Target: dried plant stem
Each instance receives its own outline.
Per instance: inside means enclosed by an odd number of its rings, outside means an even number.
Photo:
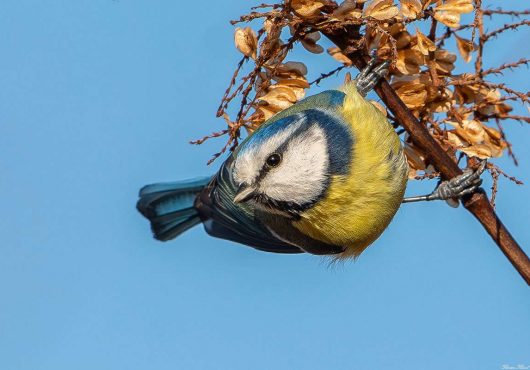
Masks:
[[[530,10],[516,11],[508,11],[500,9],[491,10],[487,9],[483,10],[483,14],[489,16],[491,16],[495,14],[504,15],[509,15],[514,17],[518,17],[522,15],[528,15],[530,14]]]
[[[530,63],[530,59],[525,58],[521,58],[520,60],[515,62],[509,63],[504,63],[498,67],[494,68],[490,68],[484,71],[483,70],[483,75],[496,74],[502,74],[504,70],[517,68],[523,65],[527,65]]]
[[[484,34],[483,15],[482,4],[482,0],[475,0],[475,17],[473,30],[472,37],[472,42],[475,37],[475,33],[477,29],[479,33],[478,42],[477,58],[475,64],[475,71],[477,76],[482,77],[483,67],[482,63],[483,57],[484,45],[487,39]]]
[[[516,23],[510,24],[506,24],[502,27],[489,33],[484,35],[484,39],[489,39],[498,36],[500,33],[505,32],[509,30],[514,30],[524,25],[525,26],[530,26],[530,20],[523,20],[523,21]]]
[[[339,72],[347,66],[343,65],[336,68],[329,72],[325,73],[321,73],[321,74],[318,78],[308,84],[312,85],[315,84],[317,85],[323,80]]]
[[[413,115],[386,80],[384,80],[374,89],[398,121],[410,135],[412,142],[426,153],[430,161],[445,179],[450,179],[463,173],[458,166],[435,140],[426,128]],[[501,250],[524,279],[530,286],[530,260],[495,213],[483,189],[479,191],[463,199],[463,203],[466,209],[474,215],[483,226]],[[367,64],[358,52],[348,52],[350,45],[355,45],[360,38],[358,28],[352,27],[347,27],[331,31],[327,30],[321,31],[342,50],[345,55],[353,61],[357,68],[361,69]],[[482,73],[482,65],[480,60],[476,67]]]

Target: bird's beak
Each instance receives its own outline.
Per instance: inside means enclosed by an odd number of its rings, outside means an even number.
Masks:
[[[255,190],[253,187],[246,185],[241,185],[233,199],[234,203],[240,203],[245,202],[251,199],[255,194]]]

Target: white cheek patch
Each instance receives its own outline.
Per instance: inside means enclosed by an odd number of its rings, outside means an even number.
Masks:
[[[297,121],[290,124],[283,130],[261,141],[248,143],[249,146],[242,152],[238,156],[234,164],[233,178],[237,184],[252,184],[257,178],[266,160],[266,158],[291,137],[296,130],[305,122],[303,115],[300,115],[300,119]]]
[[[281,201],[294,202],[298,204],[304,204],[312,202],[322,194],[327,184],[327,174],[329,166],[329,159],[325,134],[322,128],[317,125],[313,124],[305,131],[296,137],[292,138],[283,154],[282,160],[280,164],[277,168],[271,169],[261,181],[259,187],[261,192],[276,200]]]

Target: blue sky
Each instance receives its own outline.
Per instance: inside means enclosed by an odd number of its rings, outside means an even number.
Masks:
[[[0,264],[0,369],[372,369],[395,368],[420,369],[498,369],[504,364],[529,364],[530,302],[527,286],[470,214],[441,203],[404,205],[384,235],[355,262],[330,267],[319,257],[307,255],[290,256],[269,254],[207,236],[200,226],[166,245],[152,240],[146,221],[134,210],[138,189],[145,184],[212,174],[219,163],[207,168],[204,164],[223,143],[220,139],[195,148],[186,142],[223,127],[223,121],[214,117],[217,105],[240,55],[233,47],[231,20],[246,11],[251,2],[101,1],[3,1],[0,5],[0,186],[2,197]],[[516,186],[502,179],[497,204],[498,213],[527,252],[530,243],[528,186]],[[512,121],[504,124],[522,164],[517,168],[504,158],[498,161],[510,174],[529,182],[530,128]],[[497,64],[525,56],[528,29],[499,38],[487,58]],[[334,66],[333,60],[296,50],[293,58],[306,60],[313,76]],[[502,80],[521,90],[528,90],[527,70],[514,77],[508,73]],[[410,184],[408,194],[418,194],[432,189],[434,183]],[[343,76],[323,82],[313,93],[339,85]],[[503,1],[507,8],[521,6],[522,1]]]

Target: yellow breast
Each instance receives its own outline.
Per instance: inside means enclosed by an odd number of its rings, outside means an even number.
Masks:
[[[334,176],[325,197],[313,207],[301,215],[301,219],[293,223],[296,228],[315,239],[331,244],[347,248],[339,257],[357,256],[377,238],[388,225],[400,206],[405,191],[407,179],[407,163],[399,139],[393,128],[382,113],[359,94],[352,83],[342,88],[346,95],[341,113],[350,126],[354,137],[351,170],[348,176]]]

